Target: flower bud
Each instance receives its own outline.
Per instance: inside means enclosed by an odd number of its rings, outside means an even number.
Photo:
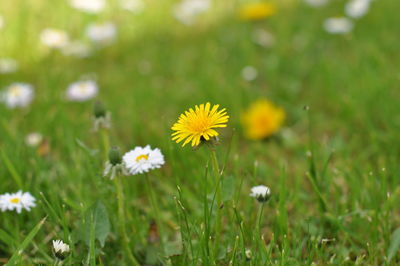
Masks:
[[[251,193],[250,196],[256,198],[259,202],[263,203],[268,201],[270,199],[271,195],[270,189],[266,186],[260,185],[261,186],[256,186],[251,189]]]
[[[109,162],[113,165],[121,164],[122,162],[122,158],[120,153],[120,149],[117,147],[112,147],[109,152]]]
[[[93,109],[93,113],[95,118],[98,118],[105,117],[107,112],[106,113],[106,109],[104,105],[101,101],[96,101],[94,104]]]

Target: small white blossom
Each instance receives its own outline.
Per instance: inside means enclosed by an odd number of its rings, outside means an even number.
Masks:
[[[257,186],[256,186],[251,189],[251,193],[250,196],[255,198],[260,202],[264,202],[268,201],[271,195],[270,189],[267,186],[261,185]]]
[[[164,158],[161,152],[158,148],[153,149],[148,145],[144,147],[136,147],[132,150],[128,152],[123,156],[123,160],[127,169],[130,174],[134,175],[143,173],[148,172],[153,169],[160,168],[165,163]]]
[[[51,28],[47,28],[42,31],[40,35],[40,39],[42,43],[46,46],[51,48],[58,49],[62,48],[67,45],[69,41],[69,37],[67,33],[65,31],[57,29]]]
[[[29,146],[32,147],[36,147],[40,144],[41,144],[43,140],[43,136],[39,133],[35,132],[28,134],[25,139],[25,143]]]
[[[75,82],[69,85],[67,89],[67,98],[72,101],[76,101],[81,102],[89,100],[95,97],[98,93],[98,87],[95,81],[91,80],[87,80],[85,81],[81,81]]]
[[[116,27],[113,23],[109,22],[105,22],[103,23],[96,23],[88,25],[86,32],[87,35],[90,40],[96,43],[104,45],[107,45],[111,43],[116,39],[117,31]]]
[[[11,211],[16,210],[17,213],[21,213],[22,209],[29,211],[31,210],[31,208],[36,206],[35,201],[36,199],[28,192],[23,193],[22,191],[19,191],[15,193],[6,193],[2,195],[0,195],[0,208],[3,212],[6,211]]]
[[[351,20],[347,18],[343,17],[340,17],[336,18],[329,18],[325,20],[323,25],[325,30],[329,33],[334,34],[344,34],[350,32],[353,28],[353,24]]]
[[[15,59],[9,58],[0,58],[0,74],[7,74],[15,72],[18,70],[18,63]]]
[[[370,4],[370,0],[350,0],[345,6],[345,12],[347,16],[354,18],[359,18],[363,16],[368,12]]]
[[[73,41],[71,42],[70,42],[62,48],[61,52],[66,56],[72,56],[80,58],[84,58],[89,57],[91,53],[91,49],[89,45],[81,41]]]
[[[5,103],[8,108],[25,107],[29,105],[32,101],[34,97],[34,91],[33,87],[29,84],[23,83],[13,83],[5,89],[6,90],[2,92],[0,99]]]
[[[145,7],[145,3],[142,1],[144,0],[120,0],[120,6],[124,9],[133,13],[136,14],[143,12],[143,11]]]
[[[57,258],[63,260],[65,257],[66,253],[69,253],[70,249],[69,245],[65,243],[61,240],[53,240],[52,243],[55,255]]]
[[[247,81],[252,81],[256,79],[258,75],[258,72],[256,68],[252,66],[245,66],[241,72],[242,77]]]
[[[306,3],[310,6],[315,7],[319,7],[323,6],[327,4],[329,0],[305,0]]]
[[[254,30],[252,37],[253,42],[261,46],[266,47],[270,47],[274,45],[275,41],[275,37],[269,32],[263,29],[259,28],[259,29]]]
[[[94,14],[103,11],[106,5],[106,4],[105,0],[70,0],[70,3],[73,8],[80,10],[84,12],[90,13]]]
[[[177,20],[186,25],[190,25],[194,23],[199,15],[203,13],[209,9],[211,4],[209,0],[184,0],[173,7],[173,14]]]

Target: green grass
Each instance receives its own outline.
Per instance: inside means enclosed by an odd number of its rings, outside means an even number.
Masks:
[[[319,9],[313,9],[298,1],[281,1],[279,12],[270,19],[256,23],[241,22],[235,16],[236,2],[217,3],[217,10],[206,14],[202,21],[191,27],[182,26],[171,17],[169,1],[150,1],[145,12],[136,16],[114,7],[99,15],[87,15],[69,8],[66,1],[0,1],[0,13],[6,18],[6,28],[0,31],[0,57],[14,57],[20,62],[20,72],[0,76],[1,89],[15,81],[32,83],[36,90],[36,97],[30,108],[11,110],[0,104],[0,193],[27,190],[37,198],[37,207],[30,212],[0,212],[0,262],[5,264],[10,257],[17,265],[52,265],[51,239],[62,239],[71,245],[72,250],[64,265],[133,265],[129,250],[139,263],[150,265],[304,265],[317,264],[354,265],[397,265],[400,261],[397,245],[399,234],[393,234],[400,224],[399,205],[400,141],[399,83],[398,18],[399,1],[390,0],[374,1],[368,14],[355,22],[355,31],[342,37],[324,33],[321,24],[326,17],[343,14],[344,1],[335,1]],[[105,153],[101,135],[91,131],[92,102],[73,103],[63,100],[66,86],[86,74],[95,74],[100,88],[99,98],[112,114],[113,126],[107,134],[111,145],[117,145],[125,152],[137,146],[159,147],[167,159],[165,166],[148,174],[120,178],[124,196],[124,225],[118,212],[117,191],[112,181],[102,177]],[[223,131],[220,144],[216,149],[219,166],[223,169],[221,190],[222,206],[216,206],[213,199],[217,182],[209,151],[206,146],[196,150],[173,143],[170,138],[170,128],[182,111],[208,101],[226,107],[231,118],[227,129]],[[89,21],[113,20],[118,26],[119,35],[117,43],[98,51],[88,59],[68,58],[57,52],[49,52],[40,45],[38,36],[43,27],[65,28],[75,39],[83,37],[84,27]],[[267,141],[248,141],[243,136],[239,121],[242,110],[259,97],[267,97],[285,109],[287,114],[284,131]],[[259,204],[249,196],[251,186],[262,184],[271,187],[272,197],[264,208],[259,227],[264,241],[257,235]],[[49,142],[50,152],[45,158],[24,144],[24,136],[33,131],[41,132]],[[272,48],[262,48],[250,41],[254,28],[268,29],[277,40]],[[245,82],[239,73],[247,64],[258,68],[259,76],[254,82]],[[216,234],[218,211],[221,216],[221,234]],[[146,187],[147,177],[156,203],[151,204],[151,192]],[[150,65],[149,73],[142,73],[143,65]],[[246,250],[252,253],[246,260]]]

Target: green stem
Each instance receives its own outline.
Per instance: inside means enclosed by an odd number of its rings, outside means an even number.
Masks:
[[[102,141],[103,149],[103,156],[104,161],[107,161],[108,157],[108,153],[110,149],[110,142],[109,138],[108,131],[107,129],[100,129],[101,141]]]
[[[158,207],[156,195],[153,190],[152,187],[150,178],[148,174],[145,174],[146,183],[147,193],[150,195],[150,199],[152,207],[153,216],[157,224],[159,232],[161,247],[162,245],[163,252],[164,254],[164,245],[163,238],[162,238],[164,230],[163,225],[161,219],[160,211]]]
[[[261,251],[260,246],[262,240],[261,227],[261,222],[263,214],[264,207],[265,203],[261,203],[261,207],[260,205],[259,210],[257,221],[257,232],[256,241],[258,248],[259,252]]]
[[[133,254],[132,254],[129,243],[129,238],[128,238],[125,226],[126,224],[124,209],[124,199],[123,188],[121,182],[121,177],[117,176],[114,180],[114,183],[116,187],[118,204],[118,215],[119,221],[118,225],[121,237],[122,238],[126,254],[129,260],[132,265],[140,265],[137,261]]]
[[[222,202],[222,197],[220,185],[221,179],[221,173],[220,171],[218,162],[216,152],[213,148],[210,148],[211,154],[211,159],[213,167],[215,177],[217,184],[216,182],[216,187],[217,209],[216,224],[215,235],[214,252],[218,257],[218,248],[220,245],[221,234],[222,222],[221,216],[222,214],[221,210]]]

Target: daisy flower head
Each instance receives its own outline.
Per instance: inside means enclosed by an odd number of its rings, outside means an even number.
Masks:
[[[214,105],[211,109],[211,104],[209,103],[204,104],[196,105],[194,109],[192,107],[188,110],[181,114],[177,122],[173,125],[171,129],[175,131],[172,135],[172,139],[178,143],[184,140],[182,147],[191,142],[192,147],[197,146],[203,141],[208,141],[213,138],[217,137],[220,134],[214,129],[226,127],[229,117],[227,113],[225,108],[218,111],[219,105]]]
[[[242,20],[251,21],[257,21],[271,16],[275,14],[276,12],[276,8],[275,4],[266,2],[253,2],[255,3],[251,3],[244,5],[240,10],[240,14],[239,12],[240,17]]]
[[[83,12],[95,14],[100,12],[103,11],[106,5],[106,4],[105,0],[70,0],[70,5],[74,8],[83,11]]]
[[[70,246],[62,241],[63,240],[53,240],[52,243],[53,248],[55,256],[59,259],[64,261],[65,257],[70,250]]]
[[[174,6],[173,13],[174,17],[183,24],[188,25],[190,25],[196,22],[197,17],[201,14],[205,12],[209,9],[211,5],[210,0],[184,0]]]
[[[256,79],[258,75],[258,71],[255,67],[251,66],[247,66],[242,69],[241,74],[244,80],[248,81],[252,81]]]
[[[44,45],[50,48],[56,49],[60,49],[67,45],[69,41],[69,37],[67,33],[65,31],[57,29],[51,28],[47,28],[42,31],[40,35],[40,39],[43,45]]]
[[[120,0],[119,2],[122,9],[124,9],[131,12],[135,14],[141,13],[145,8],[145,3],[142,1],[144,0]]]
[[[354,18],[359,18],[363,16],[368,12],[371,0],[352,0],[346,4],[345,7],[345,12],[347,15],[348,16]]]
[[[314,7],[320,7],[326,5],[328,2],[328,0],[305,0],[305,1],[309,6]]]
[[[39,146],[42,142],[43,141],[43,137],[40,133],[36,132],[32,132],[25,137],[25,141],[26,145],[30,146],[31,147],[35,147]]]
[[[98,93],[98,87],[96,82],[92,80],[85,80],[83,81],[78,81],[71,84],[69,86],[67,89],[67,97],[70,101],[74,101],[81,102],[89,100],[95,97]]]
[[[109,22],[106,22],[102,23],[95,23],[89,24],[86,30],[86,34],[89,39],[94,42],[103,45],[107,45],[112,43],[116,38],[117,33],[117,29],[115,25],[113,23]]]
[[[285,118],[285,111],[281,108],[276,106],[271,102],[265,99],[260,99],[250,105],[250,106],[242,115],[242,124],[244,128],[246,137],[250,139],[257,140],[263,139],[268,137],[274,134],[281,128]]]
[[[34,91],[33,87],[29,84],[25,83],[14,83],[9,86],[2,92],[1,97],[2,101],[6,104],[7,107],[11,109],[19,107],[25,107],[29,105],[32,101],[34,97]]]
[[[89,57],[91,53],[91,49],[89,45],[81,41],[77,40],[69,42],[66,46],[63,47],[61,51],[63,55],[67,56],[71,56],[79,58],[85,58]]]
[[[351,20],[345,17],[335,17],[333,18],[329,18],[325,20],[323,26],[325,30],[329,33],[334,34],[345,34],[349,32],[353,29],[353,24]]]
[[[140,174],[148,172],[153,169],[159,168],[165,164],[164,157],[159,148],[153,149],[148,145],[144,147],[136,147],[132,150],[126,153],[123,157],[123,161],[129,173],[132,175]]]
[[[259,185],[259,186],[252,187],[251,190],[250,196],[257,199],[258,201],[263,203],[268,201],[270,199],[271,195],[271,193],[269,187],[263,185]]]
[[[9,58],[0,58],[0,74],[7,74],[15,72],[18,70],[18,63],[15,59]]]
[[[22,209],[29,211],[31,210],[31,208],[36,206],[35,201],[36,200],[29,192],[25,192],[19,191],[15,193],[6,193],[2,195],[0,195],[0,208],[3,212],[6,211],[11,211],[16,210],[17,213],[21,213]]]

